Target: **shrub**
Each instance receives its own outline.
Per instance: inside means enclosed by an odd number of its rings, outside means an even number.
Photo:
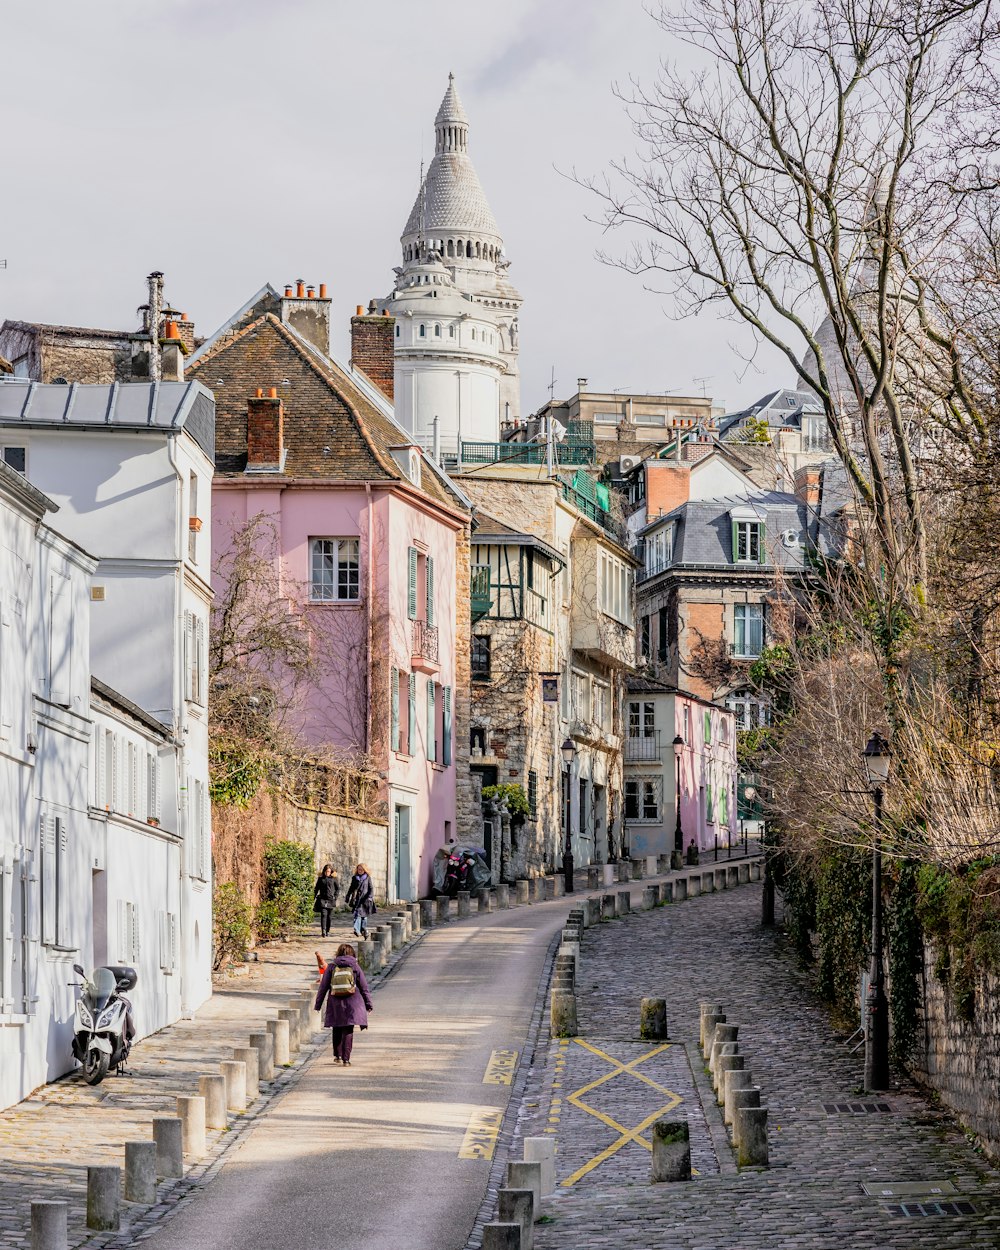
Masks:
[[[245,960],[252,935],[250,905],[237,886],[232,883],[217,884],[213,893],[213,969],[218,971],[227,961],[240,962]]]
[[[529,814],[529,806],[527,796],[522,786],[517,783],[502,783],[495,786],[484,787],[482,791],[482,797],[484,804],[494,799],[505,802],[512,821],[516,822],[523,821]]]
[[[295,841],[277,840],[267,844],[264,853],[264,881],[263,900],[258,911],[258,932],[264,937],[260,927],[262,915],[266,927],[277,932],[270,932],[269,936],[285,936],[298,925],[307,922],[312,914],[313,904],[314,865],[312,852],[309,847]]]

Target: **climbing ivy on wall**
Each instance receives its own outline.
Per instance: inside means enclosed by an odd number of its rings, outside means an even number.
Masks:
[[[871,925],[871,858],[856,848],[837,848],[820,861],[816,877],[816,931],[818,950],[817,973],[818,988],[822,995],[852,1017],[858,1016],[860,975],[868,959]]]
[[[974,1017],[976,976],[985,973],[1000,974],[1000,856],[973,861],[955,873],[928,863],[916,870],[917,913],[924,933],[932,940],[936,955],[934,974],[949,988],[957,1013],[970,1022]]]
[[[914,861],[907,860],[890,865],[888,877],[891,893],[887,914],[888,966],[891,989],[890,1000],[892,1061],[898,1066],[904,1066],[913,1054],[917,1036],[917,1024],[921,1001],[923,933],[919,915],[918,868]]]

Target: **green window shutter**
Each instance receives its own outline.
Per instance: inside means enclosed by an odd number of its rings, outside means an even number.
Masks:
[[[408,746],[407,753],[411,755],[415,754],[416,736],[416,675],[411,673],[409,677],[408,702]]]
[[[706,786],[706,816],[707,822],[711,823],[714,817],[713,804],[713,796],[712,785]]]
[[[408,617],[412,620],[416,620],[417,610],[417,563],[418,555],[416,547],[409,547],[408,552]]]
[[[399,750],[400,744],[399,699],[399,676],[397,668],[393,667],[390,669],[391,721],[391,748],[394,752]]]
[[[451,726],[451,702],[452,690],[451,686],[444,686],[443,691],[443,725],[441,749],[441,762],[446,766],[450,765],[452,761]]]
[[[435,697],[435,684],[432,678],[427,681],[427,757],[430,762],[436,762],[435,736],[435,720],[436,716]]]
[[[428,556],[426,562],[426,622],[428,626],[434,626],[434,559]]]
[[[737,563],[739,558],[738,551],[738,524],[734,519],[731,523],[732,563]]]
[[[718,798],[718,820],[720,825],[728,825],[728,811],[727,794],[725,790],[720,787]]]
[[[704,740],[706,744],[711,744],[711,713],[705,710],[704,717]]]
[[[758,562],[765,565],[767,561],[766,544],[765,540],[766,534],[765,525],[762,521],[758,527]]]

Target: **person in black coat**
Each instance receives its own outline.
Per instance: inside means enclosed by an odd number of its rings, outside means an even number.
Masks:
[[[365,865],[358,863],[346,895],[347,906],[353,908],[354,930],[356,935],[362,938],[367,937],[368,925],[368,918],[376,912],[372,880]]]
[[[314,891],[314,910],[319,912],[322,936],[327,937],[331,929],[333,911],[336,907],[339,895],[340,887],[337,875],[331,864],[327,863],[323,868],[317,880]]]

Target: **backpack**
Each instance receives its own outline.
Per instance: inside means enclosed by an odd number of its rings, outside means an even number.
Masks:
[[[356,984],[354,971],[351,967],[337,965],[335,969],[330,984],[330,994],[335,997],[345,997],[353,995],[356,991]]]

